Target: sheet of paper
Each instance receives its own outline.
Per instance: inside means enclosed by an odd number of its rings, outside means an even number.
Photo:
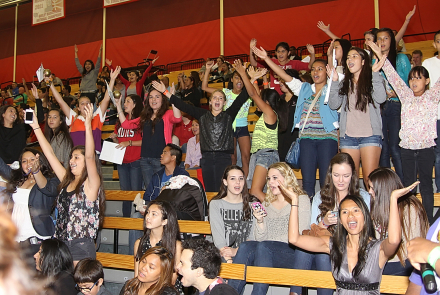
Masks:
[[[45,70],[43,66],[43,64],[41,64],[41,65],[37,71],[36,72],[37,77],[39,82],[41,82],[44,78],[44,70]]]
[[[126,148],[122,149],[118,149],[115,147],[119,144],[107,141],[103,142],[102,150],[100,156],[100,160],[102,160],[118,164],[122,164],[123,159],[125,154]]]

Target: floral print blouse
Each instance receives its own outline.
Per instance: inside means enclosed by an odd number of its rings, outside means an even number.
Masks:
[[[437,123],[437,109],[440,99],[440,78],[430,90],[426,90],[422,96],[415,96],[413,92],[400,77],[392,66],[388,59],[383,66],[383,70],[387,77],[388,81],[394,89],[402,104],[401,111],[401,129],[399,135],[401,140],[399,145],[403,148],[412,150],[425,149],[436,145],[434,140],[437,136],[436,121]]]

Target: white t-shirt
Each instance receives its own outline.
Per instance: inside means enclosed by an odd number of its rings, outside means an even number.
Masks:
[[[431,89],[440,77],[440,59],[435,56],[430,58],[423,61],[422,66],[426,68],[428,70],[430,78],[430,87]],[[438,106],[438,121],[440,118],[440,103]]]

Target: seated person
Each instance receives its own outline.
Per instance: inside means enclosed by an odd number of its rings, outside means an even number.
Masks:
[[[187,147],[185,163],[185,169],[191,168],[195,168],[200,167],[200,160],[202,156],[201,154],[200,143],[200,135],[199,124],[198,120],[194,119],[192,122],[192,126],[191,128],[194,135],[194,137],[192,137],[188,140]]]
[[[182,121],[176,124],[175,124],[174,128],[173,133],[179,140],[179,145],[181,148],[183,153],[186,153],[188,140],[192,137],[193,137],[192,126],[192,120],[193,118],[188,114],[184,112],[180,112],[182,113]]]
[[[182,150],[176,145],[171,143],[166,145],[161,156],[160,161],[161,165],[166,166],[158,171],[154,173],[150,182],[144,194],[143,199],[146,201],[151,201],[156,199],[165,183],[172,177],[179,175],[189,176],[189,173],[185,170],[179,167],[181,161],[182,155]]]
[[[96,260],[89,258],[81,259],[76,266],[74,274],[74,278],[76,285],[77,290],[81,293],[77,294],[106,295],[112,295],[112,293],[104,287],[103,283],[104,281],[104,275],[102,263]]]
[[[183,250],[180,259],[180,263],[178,266],[178,272],[182,277],[181,281],[184,287],[194,286],[197,290],[196,295],[200,294],[209,295],[221,294],[228,295],[226,294],[238,295],[238,293],[230,286],[224,283],[222,279],[219,276],[221,264],[221,257],[220,252],[212,242],[200,239],[190,239],[183,242],[182,245]]]

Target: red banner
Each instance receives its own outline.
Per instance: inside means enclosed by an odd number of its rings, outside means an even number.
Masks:
[[[32,26],[48,22],[59,19],[65,17],[65,0],[33,0],[32,19]]]
[[[108,7],[117,5],[124,4],[131,2],[138,1],[136,0],[103,0],[103,7]]]

